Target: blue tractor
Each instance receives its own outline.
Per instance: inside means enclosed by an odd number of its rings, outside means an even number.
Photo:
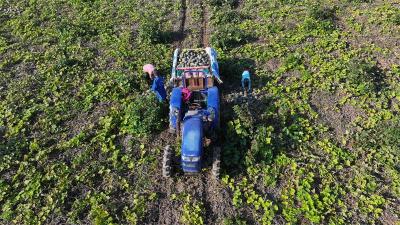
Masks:
[[[174,53],[171,79],[170,81],[173,86],[170,99],[170,112],[169,116],[170,124],[170,132],[174,133],[177,137],[181,138],[181,149],[180,166],[185,174],[192,174],[200,172],[204,163],[204,150],[206,146],[213,151],[212,173],[215,178],[219,178],[220,162],[220,148],[215,146],[212,140],[215,139],[215,131],[219,128],[220,120],[220,96],[218,87],[213,84],[223,82],[220,78],[216,51],[209,47],[204,49],[176,49]],[[163,162],[163,177],[170,177],[172,174],[172,163],[174,156],[174,151],[168,146],[164,149]],[[211,148],[212,144],[215,147]]]

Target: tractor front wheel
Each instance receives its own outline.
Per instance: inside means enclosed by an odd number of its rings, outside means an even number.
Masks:
[[[163,177],[167,178],[171,177],[172,173],[172,163],[173,155],[171,147],[168,145],[167,145],[164,150],[162,165],[162,173]]]
[[[220,170],[221,158],[220,160],[221,154],[221,148],[219,147],[215,147],[213,153],[213,159],[212,170],[212,174],[215,179],[219,179],[220,175]]]

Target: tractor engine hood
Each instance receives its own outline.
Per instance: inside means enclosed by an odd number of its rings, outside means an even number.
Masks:
[[[182,142],[182,156],[201,156],[202,152],[203,138],[203,122],[201,116],[190,116],[189,118],[185,119],[183,123]]]

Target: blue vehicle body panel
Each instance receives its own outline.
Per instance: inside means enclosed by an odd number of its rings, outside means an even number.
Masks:
[[[200,116],[195,116],[197,117],[191,117],[187,119],[183,122],[182,148],[182,155],[189,156],[199,156],[201,155],[202,143],[203,132],[202,125],[202,121]]]
[[[182,88],[180,87],[176,87],[172,89],[172,91],[170,99],[170,106],[172,106],[180,109],[181,108],[182,94]]]
[[[214,48],[207,47],[206,50],[209,55],[211,64],[210,65],[213,76],[216,78],[219,83],[222,83],[222,81],[220,77],[219,70],[219,66],[217,60],[217,53]]]
[[[220,79],[219,72],[219,67],[218,63],[216,59],[217,59],[217,55],[216,51],[212,48],[211,49],[211,68],[214,75],[215,76],[219,79]]]
[[[173,112],[175,111],[172,109],[175,109],[179,111],[181,111],[182,94],[181,91],[182,88],[178,87],[174,88],[173,88],[171,95],[170,102],[170,123],[172,127],[176,129],[176,124],[177,120],[179,120],[182,118],[177,118],[177,117]]]
[[[194,116],[190,116],[184,120],[183,124],[182,143],[182,156],[191,157],[201,157],[202,153],[203,143],[203,124],[201,114],[199,114]],[[186,161],[182,159],[182,168],[184,172],[199,172],[201,169],[201,159],[196,162]]]
[[[218,125],[219,115],[219,102],[220,104],[219,95],[219,91],[217,87],[210,87],[212,88],[208,88],[207,93],[208,91],[207,100],[207,105],[208,109],[211,108],[213,108],[215,113],[215,118],[212,124],[212,128],[214,128]]]

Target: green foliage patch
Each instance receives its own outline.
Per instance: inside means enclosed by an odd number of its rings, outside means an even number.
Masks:
[[[223,224],[272,224],[277,223],[300,224],[373,224],[399,222],[398,201],[400,197],[399,147],[400,77],[396,40],[399,36],[399,11],[397,1],[338,1],[259,0],[255,1],[197,1],[190,18],[200,24],[205,8],[210,15],[209,27],[211,44],[218,52],[224,83],[221,88],[223,100],[239,91],[240,77],[243,67],[251,67],[255,98],[250,101],[223,102],[223,130],[220,138],[222,149],[222,187],[229,198],[226,218],[218,218]],[[149,88],[140,76],[143,63],[154,63],[168,79],[173,49],[177,44],[171,36],[179,21],[176,17],[182,1],[77,1],[0,1],[0,190],[0,220],[5,223],[28,224],[66,223],[73,224],[143,224],[152,220],[161,198],[177,202],[178,222],[185,224],[203,224],[214,219],[205,213],[209,203],[196,196],[178,193],[163,196],[159,175],[161,148],[155,140],[166,127],[167,108],[146,92]],[[184,178],[176,178],[175,182],[185,182]],[[202,33],[194,31],[193,39]]]

